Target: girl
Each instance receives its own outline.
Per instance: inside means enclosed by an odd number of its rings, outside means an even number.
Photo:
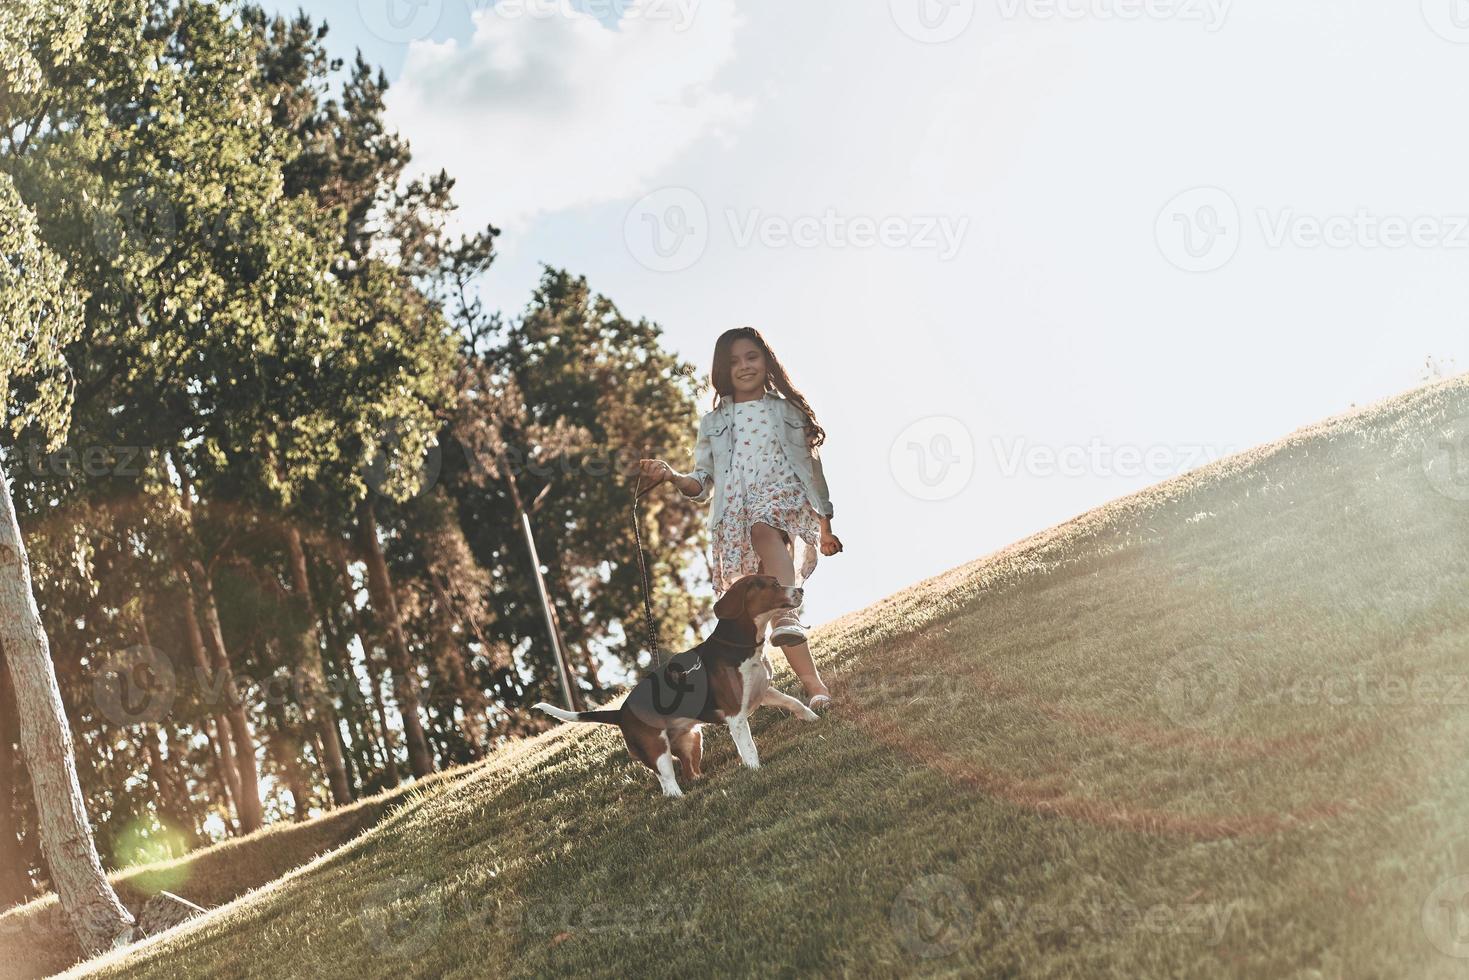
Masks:
[[[719,598],[744,574],[772,574],[785,586],[801,586],[814,570],[818,554],[833,556],[844,548],[831,529],[833,511],[818,451],[826,436],[804,396],[792,385],[785,370],[759,332],[749,327],[726,331],[716,342],[711,378],[715,393],[714,408],[700,420],[694,472],[680,475],[663,460],[640,461],[641,484],[647,488],[668,481],[700,504],[711,500],[712,580]],[[805,632],[794,609],[775,619],[769,640],[781,649],[806,690],[813,711],[829,707],[833,701],[812,660]]]

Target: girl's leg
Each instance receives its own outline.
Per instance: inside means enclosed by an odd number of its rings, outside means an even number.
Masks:
[[[751,535],[752,544],[760,557],[762,573],[773,575],[785,586],[794,586],[795,574],[792,546],[786,544],[781,531],[763,522],[757,522],[752,526]],[[804,642],[780,648],[809,696],[830,695],[829,691],[819,674],[812,658],[808,644]]]

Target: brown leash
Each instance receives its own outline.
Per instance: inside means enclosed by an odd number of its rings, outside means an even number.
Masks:
[[[641,524],[639,502],[642,495],[654,488],[650,486],[647,492],[641,489],[641,472],[638,473],[632,505],[634,531],[641,579],[648,647],[652,654],[653,670],[661,669],[661,659],[652,603],[650,595],[650,583],[641,535]]]

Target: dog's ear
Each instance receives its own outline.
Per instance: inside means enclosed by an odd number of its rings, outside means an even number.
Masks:
[[[747,606],[747,594],[752,578],[746,577],[735,583],[715,604],[714,612],[718,619],[737,619],[744,616]]]

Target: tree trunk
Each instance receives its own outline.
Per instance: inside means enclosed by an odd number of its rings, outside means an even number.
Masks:
[[[126,943],[133,938],[135,922],[108,882],[96,850],[75,767],[72,740],[54,670],[47,637],[35,602],[28,560],[20,534],[7,478],[0,470],[0,647],[9,666],[17,712],[21,748],[31,777],[44,850],[56,893],[83,950],[90,956]]]
[[[343,747],[343,757],[344,769],[348,782],[349,787],[352,791],[354,796],[361,786],[362,781],[360,769],[360,762],[354,750],[355,744],[352,740],[349,723],[346,717],[339,714],[337,719],[339,744]]]
[[[363,668],[369,682],[368,690],[357,687],[360,697],[355,710],[351,712],[355,730],[361,737],[361,757],[362,779],[365,784],[368,780],[367,772],[372,770],[368,756],[369,748],[375,748],[384,772],[395,787],[400,780],[391,749],[390,736],[380,724],[384,719],[380,707],[378,673],[374,670],[372,654],[358,627],[355,603],[355,589],[346,552],[341,539],[333,535],[330,548],[332,562],[336,569],[345,598],[344,609],[347,618],[341,621],[337,639],[342,672],[354,686],[358,685],[351,654],[351,638],[355,635],[364,655]]]
[[[234,678],[223,636],[209,574],[198,558],[190,562],[194,579],[199,587],[204,615],[205,637],[211,648],[214,679],[218,682],[220,692],[226,699],[225,714],[235,747],[235,758],[238,781],[236,796],[241,832],[247,834],[262,828],[263,818],[253,733],[242,701],[234,684]]]
[[[292,765],[287,767],[288,771],[286,779],[293,803],[292,818],[294,822],[301,823],[309,819],[310,791],[303,767]]]
[[[371,718],[368,712],[370,704],[353,670],[352,659],[343,639],[344,631],[336,614],[330,611],[324,621],[328,627],[328,646],[333,670],[343,693],[340,710],[337,715],[339,726],[339,739],[344,751],[344,761],[355,793],[359,791],[376,768],[373,752],[377,743],[371,731]]]
[[[188,775],[181,772],[174,753],[170,751],[166,720],[155,725],[147,726],[152,731],[145,731],[142,736],[149,762],[149,774],[155,788],[156,812],[168,828],[184,836],[185,853],[198,845],[199,831],[190,813],[189,794],[185,782]],[[144,648],[154,649],[147,623],[146,611],[140,602],[138,609],[139,638]]]
[[[16,819],[16,759],[15,745],[18,735],[16,720],[17,715],[4,658],[0,655],[0,911],[29,899],[34,890],[20,844],[18,823]]]
[[[143,735],[144,746],[149,760],[149,775],[156,794],[156,811],[165,827],[183,836],[183,853],[187,853],[197,847],[200,841],[199,829],[188,810],[189,795],[178,771],[180,761],[176,753],[170,750],[167,730],[163,724],[152,726],[152,731]]]
[[[352,795],[345,768],[341,743],[337,732],[335,710],[326,683],[322,651],[318,632],[315,605],[311,597],[306,558],[299,529],[291,525],[286,531],[293,588],[301,603],[308,627],[303,638],[299,664],[302,671],[300,689],[305,709],[321,745],[323,762],[334,802],[339,806],[352,802]]]
[[[354,797],[360,792],[373,767],[365,753],[365,740],[360,726],[365,699],[352,669],[350,653],[347,649],[346,630],[342,623],[343,611],[336,590],[336,557],[329,553],[326,561],[317,565],[318,577],[313,583],[313,594],[319,614],[322,644],[322,661],[330,688],[334,691],[338,737],[349,787]]]
[[[238,765],[228,722],[223,712],[214,712],[213,720],[212,754],[216,761],[222,790],[226,797],[226,810],[234,806],[237,820],[239,816],[240,785]],[[180,566],[176,571],[185,588],[183,603],[186,640],[194,662],[200,684],[204,685],[208,677],[213,673],[194,605],[189,574]],[[207,726],[203,726],[206,738],[210,738]]]
[[[368,571],[369,589],[389,653],[394,692],[402,720],[410,767],[415,778],[422,778],[434,772],[434,765],[423,727],[418,694],[411,668],[411,659],[403,632],[389,572],[377,536],[375,513],[370,499],[364,499],[359,506],[358,528],[360,545]]]
[[[373,683],[373,703],[379,728],[383,735],[385,763],[385,774],[388,786],[397,786],[401,781],[396,752],[396,743],[387,717],[385,700],[382,693],[382,672],[376,671],[370,663],[369,670]]]
[[[218,787],[218,800],[222,801],[221,814],[227,834],[232,836],[238,833],[236,818],[238,812],[229,780],[232,776],[237,779],[237,770],[232,761],[227,763],[221,755],[221,741],[228,743],[228,734],[216,719],[210,718],[201,726],[201,730],[205,735],[213,767],[214,777],[213,781]]]

